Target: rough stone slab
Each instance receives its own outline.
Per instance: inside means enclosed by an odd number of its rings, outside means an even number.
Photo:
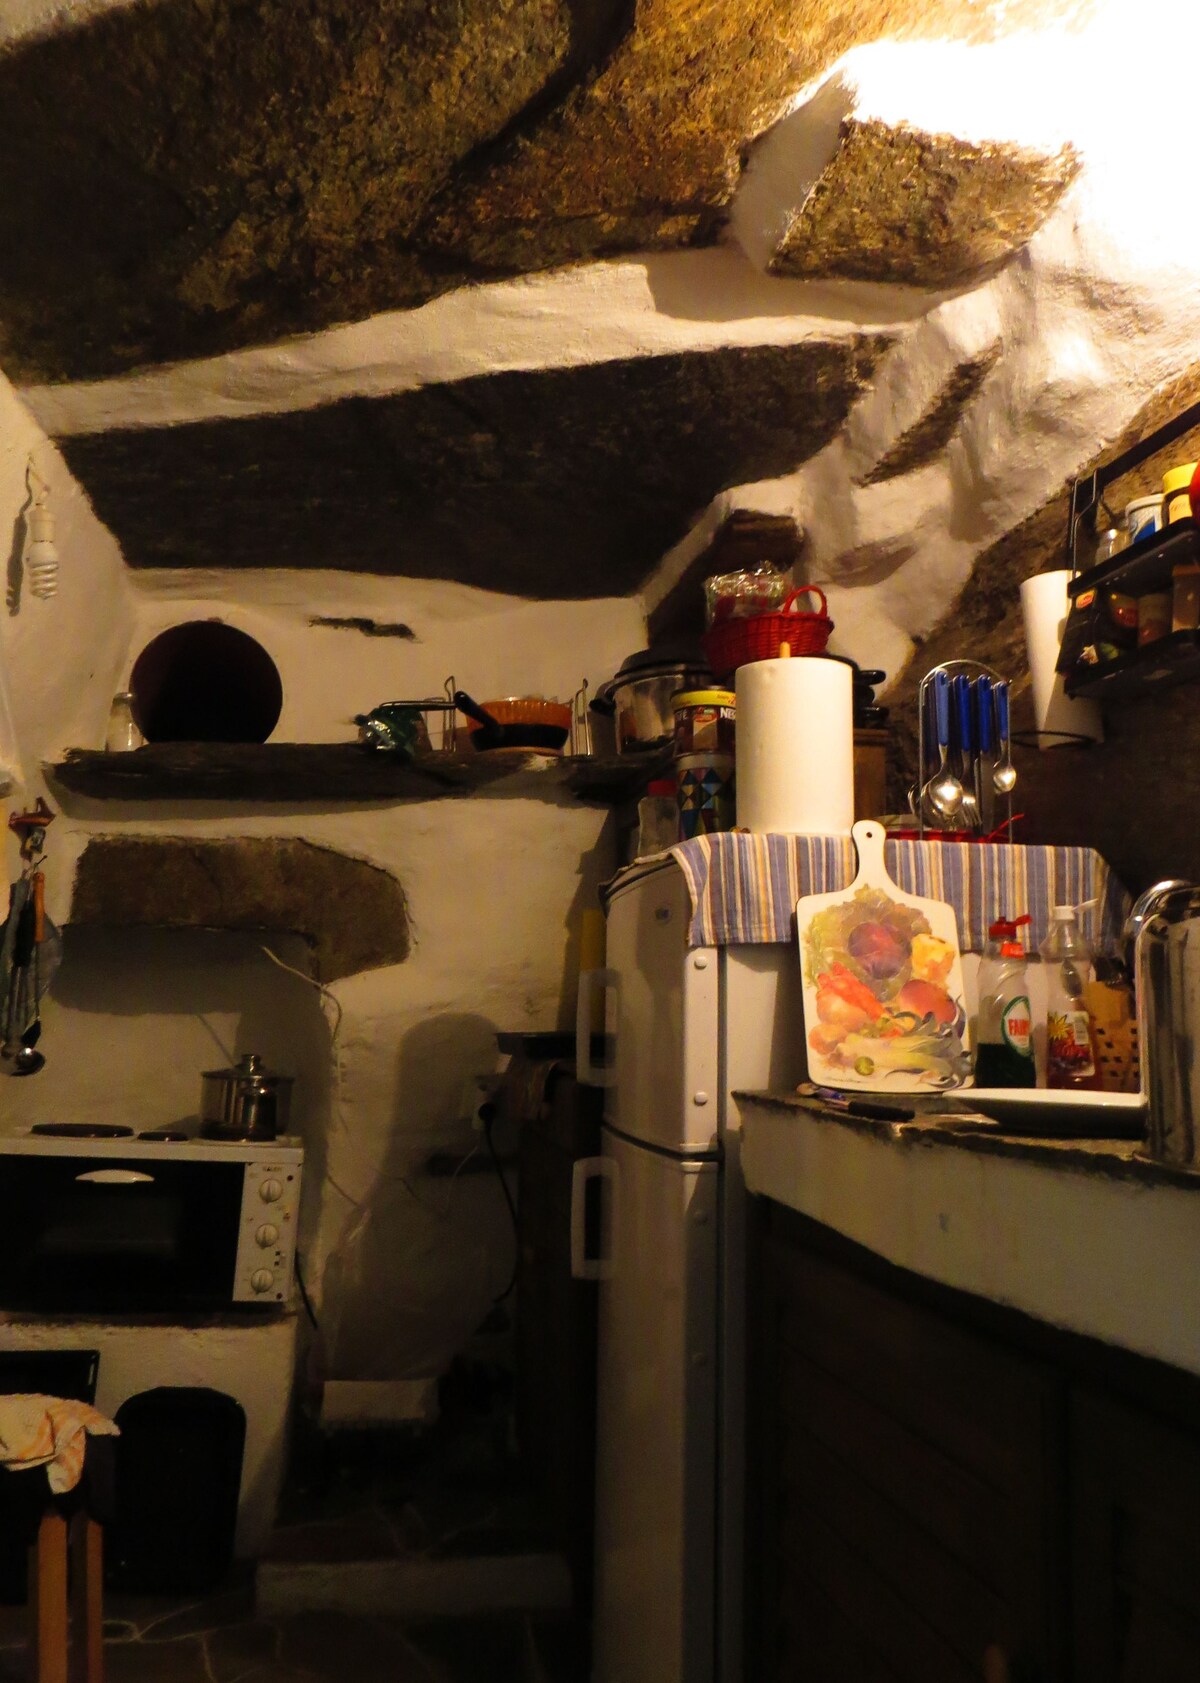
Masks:
[[[100,836],[89,841],[77,866],[70,915],[71,923],[112,928],[135,926],[296,932],[312,946],[316,979],[328,983],[346,975],[404,961],[410,946],[404,890],[392,875],[363,861],[295,838],[242,838],[202,841],[140,836]]]
[[[981,356],[959,364],[937,393],[924,413],[896,439],[860,482],[866,486],[917,470],[935,460],[948,446],[968,408],[1000,355],[1000,346],[996,345]]]
[[[522,596],[576,598],[626,594],[636,588],[714,495],[728,487],[792,471],[833,437],[889,340],[881,334],[795,345],[743,347],[486,376],[377,399],[355,399],[295,413],[71,437],[61,445],[68,464],[133,567],[314,567],[455,580]]]
[[[568,93],[551,119],[517,127],[511,138],[450,184],[429,218],[423,237],[446,255],[462,255],[491,272],[525,270],[632,249],[662,249],[715,239],[739,177],[745,147],[785,111],[793,95],[851,48],[880,39],[932,38],[989,39],[1062,12],[1055,0],[1019,0],[1005,7],[962,0],[709,0],[639,0],[631,32],[622,37],[599,73]]]
[[[90,378],[155,363],[207,355],[419,303],[485,274],[519,274],[620,251],[673,249],[717,239],[747,144],[781,114],[796,91],[854,45],[887,37],[985,39],[1062,12],[1061,0],[621,0],[158,0],[124,7],[12,45],[0,55],[0,366],[18,383]]]
[[[780,277],[835,277],[941,288],[964,284],[985,275],[1029,240],[1056,205],[1080,167],[1078,156],[1070,146],[1051,156],[999,142],[979,145],[948,136],[851,117],[844,119],[836,153],[789,224],[769,270]]]

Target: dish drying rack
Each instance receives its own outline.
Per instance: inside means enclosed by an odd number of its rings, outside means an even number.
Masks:
[[[444,682],[442,696],[398,700],[394,705],[415,708],[422,712],[432,751],[455,755],[465,739],[465,732],[460,730],[457,707],[454,698],[459,687],[455,677],[451,674]],[[570,729],[567,746],[572,757],[590,757],[595,753],[589,711],[590,699],[588,682],[585,677],[572,696]]]

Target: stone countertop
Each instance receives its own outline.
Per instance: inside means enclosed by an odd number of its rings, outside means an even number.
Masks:
[[[1148,1185],[1168,1185],[1187,1191],[1200,1192],[1200,1172],[1159,1162],[1144,1156],[1140,1139],[1061,1137],[1006,1133],[995,1120],[966,1110],[951,1112],[919,1108],[929,1102],[916,1099],[917,1114],[911,1121],[859,1116],[802,1093],[737,1093],[733,1096],[739,1103],[786,1112],[802,1112],[848,1128],[907,1145],[956,1149],[1040,1164],[1045,1167]],[[863,1093],[863,1102],[907,1108],[906,1097],[887,1099]]]
[[[1200,1375],[1200,1198],[1200,1175],[1141,1159],[1137,1140],[1028,1138],[1005,1134],[983,1117],[922,1113],[909,1122],[854,1116],[797,1093],[737,1093],[742,1122],[741,1160],[748,1190],[795,1209],[912,1272]]]

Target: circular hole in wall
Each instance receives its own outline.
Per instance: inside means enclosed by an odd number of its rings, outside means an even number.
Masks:
[[[273,659],[255,637],[217,620],[183,622],[159,634],[147,644],[134,663],[129,686],[133,698],[132,709],[136,723],[148,742],[188,741],[260,743],[267,740],[281,715],[283,684]]]

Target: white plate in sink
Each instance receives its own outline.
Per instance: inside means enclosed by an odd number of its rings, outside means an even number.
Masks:
[[[1140,1138],[1143,1132],[1146,1095],[1075,1090],[974,1087],[943,1095],[947,1100],[965,1111],[976,1111],[1002,1124],[1007,1132],[1029,1136],[1095,1138]]]

